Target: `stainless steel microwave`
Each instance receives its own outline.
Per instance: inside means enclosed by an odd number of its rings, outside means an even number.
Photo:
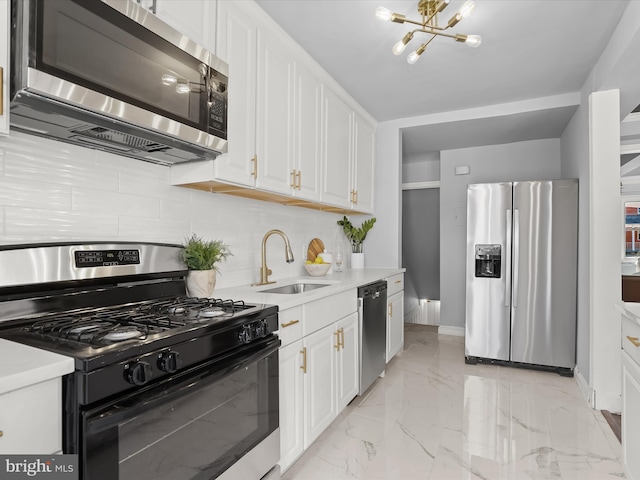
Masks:
[[[13,129],[165,165],[194,160],[210,159],[227,151],[227,107],[228,65],[199,45],[172,28],[132,0],[11,0],[11,101],[10,122]]]

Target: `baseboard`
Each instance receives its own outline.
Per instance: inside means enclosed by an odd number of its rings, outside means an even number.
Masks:
[[[584,398],[591,407],[591,408],[595,408],[595,393],[586,380],[577,366],[576,366],[574,370],[574,377],[581,392]]]
[[[438,334],[441,335],[449,335],[465,337],[465,328],[463,327],[447,326],[440,325],[438,328]]]

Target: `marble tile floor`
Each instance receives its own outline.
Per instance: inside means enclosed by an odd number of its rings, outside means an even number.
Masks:
[[[592,480],[625,478],[621,464],[621,446],[600,412],[589,407],[580,392],[575,380],[553,373],[489,365],[465,365],[464,360],[464,341],[462,337],[440,335],[430,326],[405,324],[405,350],[387,365],[386,375],[375,382],[365,395],[356,398],[299,460],[284,473],[283,480],[379,479],[402,480],[446,480],[559,479]]]

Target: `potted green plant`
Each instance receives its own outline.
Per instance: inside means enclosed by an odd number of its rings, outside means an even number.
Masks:
[[[363,222],[360,227],[355,227],[345,215],[343,218],[336,223],[341,226],[346,237],[350,242],[352,251],[351,260],[351,268],[354,269],[364,268],[364,254],[362,250],[364,241],[368,233],[373,227],[376,221],[375,216]]]
[[[222,240],[216,240],[206,241],[194,234],[184,243],[183,258],[189,270],[186,281],[187,293],[193,297],[204,297],[208,298],[212,297],[216,281],[216,274],[219,270],[218,263],[226,259],[231,253],[228,246]]]

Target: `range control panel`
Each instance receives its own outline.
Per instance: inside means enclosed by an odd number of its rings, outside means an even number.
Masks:
[[[97,250],[75,251],[75,264],[76,268],[81,268],[105,266],[115,266],[140,264],[140,252],[136,249],[130,250]]]

